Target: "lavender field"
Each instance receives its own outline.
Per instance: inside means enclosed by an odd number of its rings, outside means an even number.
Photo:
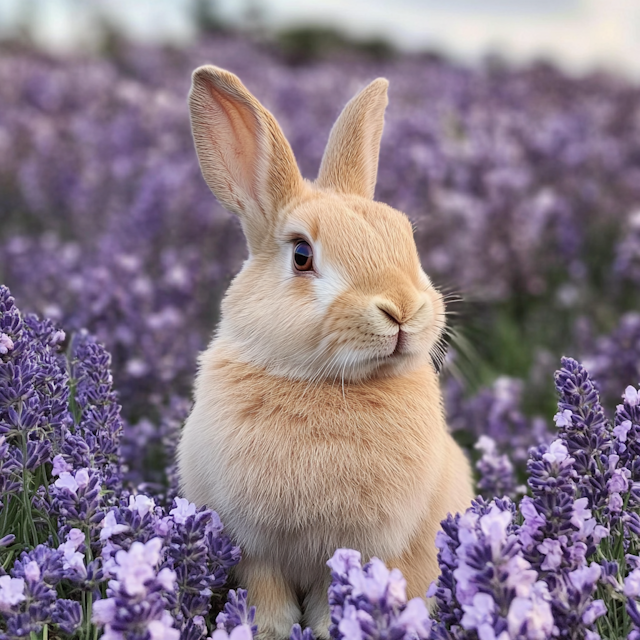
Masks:
[[[221,295],[247,255],[239,223],[216,203],[201,177],[191,138],[186,99],[192,70],[205,62],[228,68],[276,115],[292,145],[303,175],[314,179],[332,122],[348,99],[369,80],[382,75],[390,79],[390,101],[383,138],[376,198],[406,212],[415,223],[417,242],[425,271],[450,295],[452,334],[442,377],[450,426],[476,462],[479,498],[470,511],[447,519],[437,540],[442,575],[429,591],[437,606],[430,614],[421,599],[406,601],[402,576],[374,561],[363,566],[356,551],[339,550],[331,561],[332,636],[337,640],[463,639],[640,638],[640,141],[640,87],[603,74],[575,80],[544,64],[514,71],[496,64],[469,70],[429,56],[394,56],[376,60],[358,52],[293,64],[276,48],[221,34],[181,50],[123,44],[111,56],[55,58],[27,48],[0,50],[0,284],[0,388],[0,638],[71,638],[121,640],[250,640],[257,633],[245,594],[226,577],[241,555],[214,512],[198,509],[179,497],[173,454],[187,412],[197,355],[211,337]],[[311,640],[311,632],[295,627],[291,638]]]

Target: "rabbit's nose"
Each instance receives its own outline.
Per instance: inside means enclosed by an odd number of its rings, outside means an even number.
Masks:
[[[400,308],[392,302],[387,300],[377,300],[376,303],[376,307],[387,317],[393,322],[399,325],[403,324],[406,320],[405,315]]]

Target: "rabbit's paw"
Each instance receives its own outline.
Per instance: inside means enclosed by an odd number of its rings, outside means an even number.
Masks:
[[[293,625],[301,621],[301,613],[295,592],[284,578],[278,568],[251,558],[243,558],[237,572],[240,583],[247,588],[249,604],[256,607],[255,623],[258,627],[258,640],[281,640],[288,639]]]

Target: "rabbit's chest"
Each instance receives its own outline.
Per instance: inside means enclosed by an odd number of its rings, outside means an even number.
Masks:
[[[432,463],[425,430],[413,416],[411,420],[392,415],[383,407],[367,407],[366,411],[356,403],[350,406],[347,398],[340,398],[342,404],[329,402],[298,406],[289,398],[288,402],[262,397],[248,403],[239,403],[227,418],[227,423],[219,424],[220,450],[225,454],[220,460],[220,479],[229,505],[236,505],[232,520],[239,519],[246,525],[281,532],[341,528],[348,539],[351,532],[377,527],[409,517],[406,512],[419,516],[428,497]]]
[[[308,557],[309,548],[322,540],[323,549],[312,552],[326,555],[341,545],[393,556],[428,511],[444,467],[443,438],[447,438],[435,377],[415,375],[403,381],[378,380],[373,385],[343,389],[329,384],[310,389],[307,384],[275,378],[253,368],[232,361],[213,358],[203,364],[197,383],[195,405],[183,432],[179,454],[183,491],[190,500],[217,510],[229,531],[245,550],[271,539],[277,548],[300,549],[299,557]],[[395,540],[393,547],[382,541]]]

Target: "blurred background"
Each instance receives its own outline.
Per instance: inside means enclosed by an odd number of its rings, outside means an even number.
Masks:
[[[553,375],[562,354],[582,359],[599,385],[608,408],[614,408],[626,385],[640,380],[640,0],[152,0],[0,0],[0,281],[10,286],[20,308],[51,317],[69,333],[87,328],[111,350],[114,376],[128,423],[126,445],[133,479],[162,483],[161,442],[167,428],[187,412],[197,354],[207,344],[216,321],[220,297],[247,254],[238,223],[217,204],[201,178],[191,140],[186,102],[191,70],[206,62],[232,69],[280,121],[306,177],[315,177],[330,127],[347,100],[374,77],[387,76],[391,85],[376,197],[406,212],[416,225],[416,238],[426,272],[449,294],[452,329],[443,377],[450,423],[459,441],[470,447],[485,433],[517,468],[525,460],[527,447],[549,437],[555,406]]]
[[[525,63],[540,59],[552,61],[573,72],[581,73],[603,68],[637,77],[640,72],[640,2],[636,0],[455,0],[246,0],[17,0],[1,0],[0,5],[0,33],[6,38],[19,33],[28,34],[41,46],[60,51],[82,48],[98,50],[104,42],[105,30],[112,30],[125,37],[147,42],[187,45],[205,28],[215,25],[273,35],[286,30],[307,28],[335,30],[354,41],[383,41],[403,51],[431,51],[472,63],[489,55],[498,55],[514,63]]]

